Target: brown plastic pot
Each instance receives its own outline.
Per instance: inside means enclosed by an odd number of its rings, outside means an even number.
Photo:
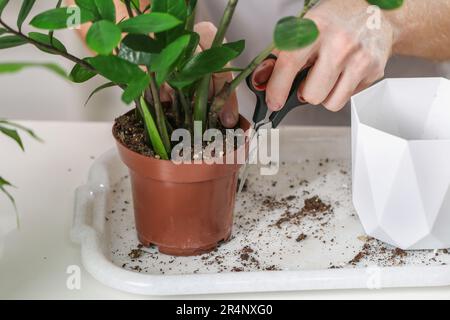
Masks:
[[[231,235],[238,178],[239,164],[185,164],[177,165],[170,161],[161,160],[141,155],[129,149],[116,138],[118,149],[122,160],[129,169],[132,187],[136,226],[139,240],[144,246],[156,245],[161,253],[177,256],[190,256],[203,254],[214,250],[220,242],[228,240]],[[239,126],[247,132],[251,124],[241,116]]]

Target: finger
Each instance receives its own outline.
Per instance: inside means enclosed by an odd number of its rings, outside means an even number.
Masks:
[[[355,95],[355,94],[359,93],[364,90],[368,88],[370,85],[371,87],[372,82],[367,80],[363,80],[357,87],[354,92],[353,94]]]
[[[194,26],[194,31],[198,33],[200,36],[200,40],[199,44],[202,50],[205,50],[211,48],[213,42],[216,34],[217,33],[217,29],[213,23],[209,22],[200,22]]]
[[[274,69],[276,63],[276,59],[268,59],[261,63],[255,70],[253,74],[252,80],[253,86],[256,90],[264,91],[266,89],[268,81],[269,81]]]
[[[342,71],[342,67],[336,64],[331,56],[325,55],[319,55],[319,57],[310,70],[306,79],[302,85],[300,93],[302,100],[303,100],[313,105],[320,105],[329,95],[335,86]]]
[[[167,102],[172,103],[174,99],[174,89],[173,89],[166,83],[164,83],[161,87],[160,94],[160,98],[161,102]]]
[[[266,96],[267,104],[270,110],[277,111],[281,109],[285,104],[295,78],[298,73],[307,62],[313,53],[315,47],[311,45],[311,47],[293,52],[281,52],[276,63],[269,81],[267,85]]]
[[[331,92],[329,96],[323,102],[323,106],[327,109],[331,111],[336,112],[340,110],[345,106],[357,89],[362,82],[362,78],[360,76],[349,70],[345,70],[342,74],[337,83],[335,87]]]
[[[384,70],[377,67],[365,52],[360,52],[352,56],[352,57],[347,64],[347,67],[342,74],[341,77],[333,90],[326,99],[323,104],[326,108],[332,111],[338,111],[343,108],[353,95],[366,88],[377,80],[383,77],[384,73]]]

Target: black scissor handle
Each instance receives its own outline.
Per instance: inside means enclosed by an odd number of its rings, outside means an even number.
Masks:
[[[309,67],[299,72],[294,81],[290,90],[287,101],[284,107],[279,111],[271,113],[269,119],[272,123],[272,128],[277,128],[282,121],[287,115],[291,111],[296,108],[307,103],[303,102],[298,99],[298,89],[300,85],[306,78],[309,72],[310,68]],[[253,79],[254,73],[250,74],[246,80],[247,84],[250,89],[256,96],[257,100],[255,109],[252,121],[255,123],[259,123],[264,120],[265,120],[268,112],[268,107],[266,101],[266,91],[256,89],[253,84]],[[264,60],[278,60],[277,56],[271,54]]]
[[[255,109],[252,121],[256,124],[259,123],[264,120],[265,120],[268,112],[268,109],[266,101],[266,91],[264,90],[259,90],[255,88],[253,84],[253,80],[254,72],[251,73],[246,79],[247,84],[250,89],[256,96],[257,100]],[[276,56],[272,54],[271,54],[263,61],[272,60],[277,60]]]

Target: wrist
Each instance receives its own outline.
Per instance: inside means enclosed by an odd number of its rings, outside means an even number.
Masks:
[[[403,54],[403,50],[404,44],[407,40],[408,28],[411,27],[411,23],[407,21],[406,16],[406,3],[400,8],[395,10],[387,11],[382,9],[382,15],[384,16],[384,20],[389,24],[392,31],[392,54],[394,55],[399,54]]]

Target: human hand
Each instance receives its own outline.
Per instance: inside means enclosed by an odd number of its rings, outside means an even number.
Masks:
[[[267,104],[272,111],[277,111],[284,106],[293,82],[298,72],[306,67],[313,65],[307,78],[298,90],[299,99],[314,105],[322,105],[329,110],[335,112],[341,110],[353,94],[366,88],[383,77],[386,64],[391,54],[394,41],[394,28],[380,10],[380,28],[374,29],[368,27],[367,22],[370,16],[367,12],[368,4],[362,0],[330,0],[321,2],[318,6],[308,12],[306,17],[315,21],[320,31],[320,37],[313,45],[293,52],[275,52],[278,57],[278,61],[268,60],[259,67],[254,74],[254,83],[259,84],[267,82]]]

